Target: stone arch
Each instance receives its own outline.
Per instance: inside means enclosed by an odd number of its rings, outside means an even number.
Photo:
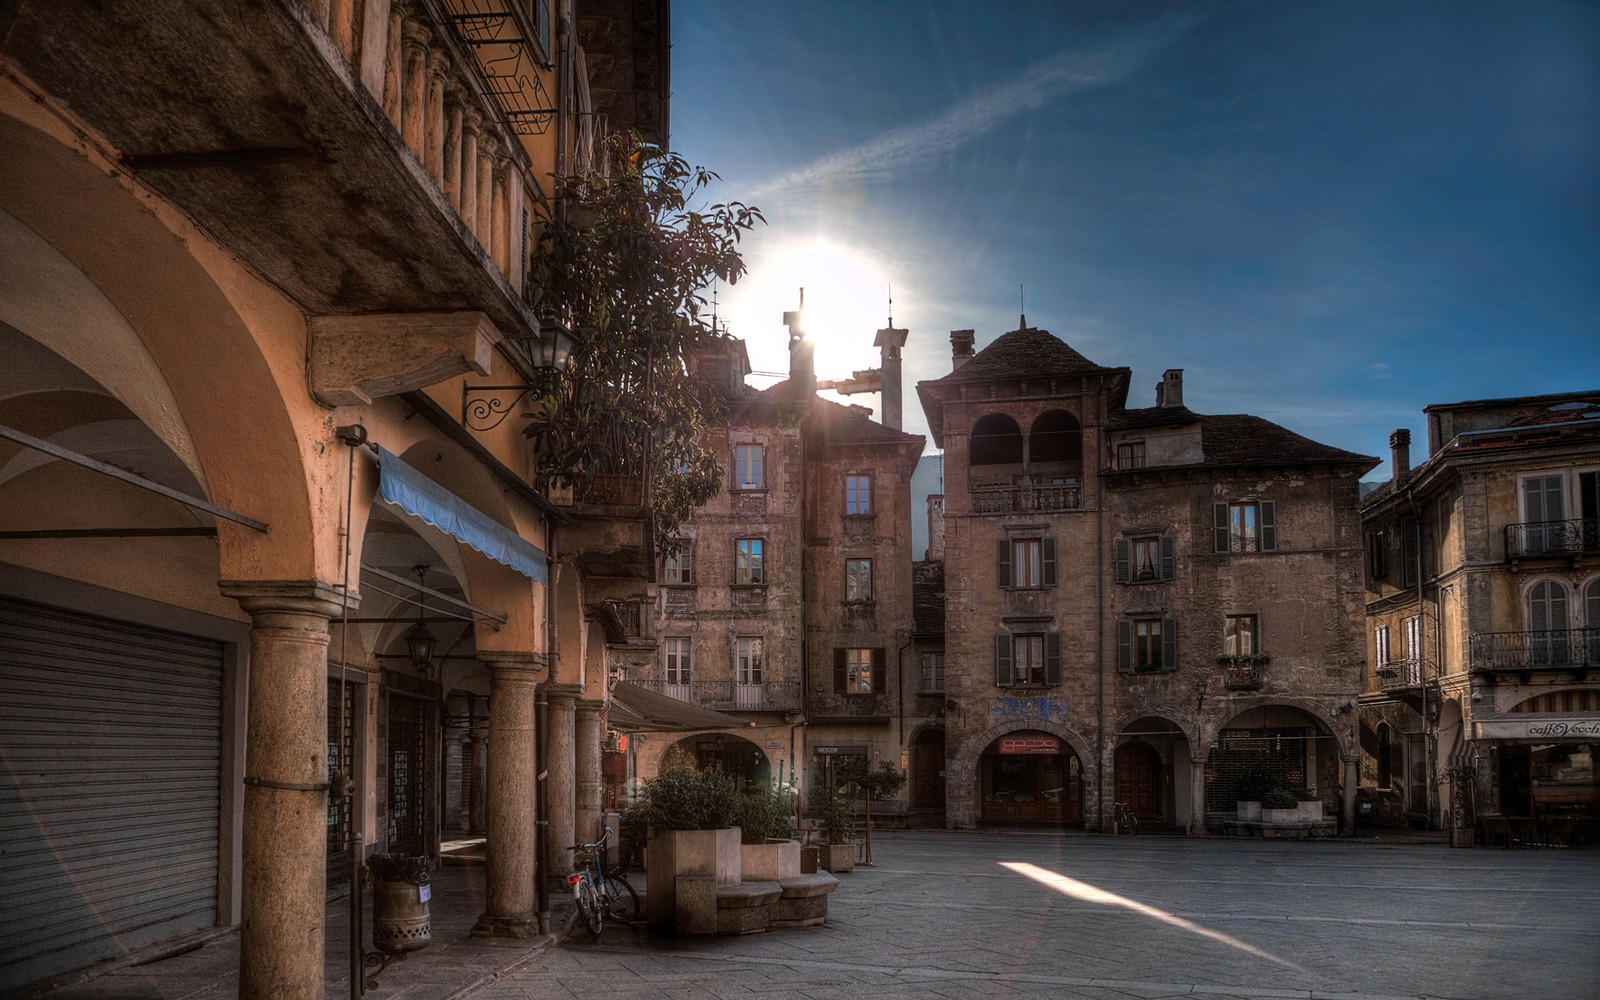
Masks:
[[[1075,416],[1065,410],[1053,409],[1040,414],[1031,422],[1028,434],[1028,449],[1030,473],[1041,477],[1062,476],[1076,477],[1082,473],[1082,432],[1080,423]]]
[[[970,828],[976,825],[978,811],[976,802],[977,770],[978,762],[984,751],[996,740],[1010,733],[1027,730],[1037,730],[1059,737],[1083,763],[1092,760],[1091,742],[1073,728],[1053,721],[1025,719],[1003,721],[967,738],[953,756],[948,758],[947,793],[947,823],[953,827]],[[1098,783],[1090,779],[1089,768],[1084,769],[1084,812],[1086,816],[1098,811]]]
[[[979,418],[973,425],[969,439],[969,466],[1010,465],[1022,466],[1024,458],[1024,437],[1015,419],[1007,413],[989,413]]]

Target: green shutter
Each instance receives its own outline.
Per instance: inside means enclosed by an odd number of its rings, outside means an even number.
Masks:
[[[996,544],[997,586],[1001,588],[1009,588],[1011,584],[1011,544],[1009,539],[999,539]]]
[[[1119,538],[1114,540],[1113,544],[1114,562],[1114,579],[1116,583],[1123,584],[1131,583],[1131,547],[1128,539]]]
[[[1214,535],[1213,552],[1224,553],[1230,551],[1229,504],[1225,502],[1214,503]]]
[[[1052,687],[1058,686],[1061,682],[1061,634],[1057,632],[1052,632],[1045,635],[1045,685]]]
[[[1261,551],[1275,551],[1277,547],[1276,543],[1275,502],[1267,500],[1259,502],[1260,532]]]
[[[1047,587],[1054,587],[1057,583],[1057,568],[1056,541],[1053,537],[1042,538],[1042,586]]]
[[[1169,615],[1163,618],[1161,623],[1162,633],[1162,670],[1166,672],[1174,671],[1178,668],[1176,630],[1175,617]]]
[[[875,647],[872,651],[872,682],[871,687],[874,694],[883,693],[886,689],[885,667],[886,661],[885,647]]]
[[[1160,575],[1161,580],[1171,580],[1175,578],[1175,539],[1169,535],[1161,535],[1159,539]]]
[[[1127,620],[1118,620],[1116,624],[1117,670],[1125,673],[1132,672],[1132,647],[1133,643],[1132,622]]]
[[[995,635],[995,670],[996,686],[1001,687],[1011,687],[1014,681],[1012,662],[1012,642],[1010,633],[1001,633]]]
[[[846,662],[846,651],[843,647],[834,649],[834,690],[836,695],[846,694],[848,682]]]

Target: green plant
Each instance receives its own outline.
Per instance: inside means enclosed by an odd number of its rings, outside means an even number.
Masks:
[[[1302,802],[1315,801],[1321,797],[1306,786],[1294,786],[1287,789],[1297,800]]]
[[[812,790],[810,811],[816,818],[823,841],[830,844],[843,844],[852,842],[855,830],[855,818],[848,799],[836,789],[815,785]]]
[[[658,777],[644,783],[639,801],[635,807],[639,812],[639,820],[652,833],[674,830],[719,829],[735,825],[738,818],[739,796],[733,779],[719,769],[699,771],[665,763]]]
[[[739,795],[736,807],[737,824],[741,829],[741,841],[746,844],[759,844],[771,839],[788,839],[791,833],[789,822],[794,806],[794,792],[790,789],[774,785],[758,786],[749,788]]]
[[[1238,797],[1241,801],[1261,801],[1266,794],[1274,787],[1274,782],[1266,770],[1260,767],[1252,767],[1245,772],[1240,781]]]
[[[1275,786],[1262,795],[1261,800],[1262,808],[1283,809],[1292,809],[1298,806],[1299,800],[1294,793],[1282,787]]]

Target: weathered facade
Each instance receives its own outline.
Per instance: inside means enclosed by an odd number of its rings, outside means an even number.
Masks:
[[[538,934],[535,777],[543,739],[550,820],[562,846],[596,831],[604,641],[586,610],[614,584],[584,578],[589,541],[637,553],[639,507],[556,510],[531,482],[527,442],[475,388],[528,382],[551,335],[527,304],[529,216],[548,197],[549,175],[593,163],[571,3],[543,0],[494,13],[469,3],[157,0],[127,5],[13,2],[0,16],[0,433],[0,826],[7,830],[0,875],[17,896],[0,935],[0,992],[209,928],[240,926],[241,997],[320,998],[327,886],[370,853],[432,854],[449,822],[490,831],[482,934]],[[632,82],[665,100],[665,81],[635,72]]]
[[[1362,702],[1363,794],[1370,798],[1375,822],[1452,825],[1470,836],[1477,821],[1495,835],[1572,837],[1577,827],[1600,818],[1600,786],[1593,770],[1592,751],[1600,732],[1600,641],[1600,494],[1600,391],[1428,405],[1428,456],[1413,469],[1407,430],[1392,435],[1394,478],[1366,497],[1361,513],[1366,542],[1368,676]]]
[[[1201,833],[1233,820],[1240,782],[1249,769],[1262,769],[1277,784],[1306,786],[1348,825],[1354,808],[1356,747],[1353,703],[1361,684],[1361,587],[1357,479],[1375,460],[1318,444],[1256,417],[1199,415],[1183,406],[1181,372],[1166,372],[1153,408],[1126,407],[1130,369],[1098,366],[1046,332],[1023,325],[973,356],[973,331],[952,333],[954,371],[918,388],[936,440],[944,449],[944,729],[948,823],[1044,823],[1109,829],[1113,802],[1127,802],[1142,823]]]

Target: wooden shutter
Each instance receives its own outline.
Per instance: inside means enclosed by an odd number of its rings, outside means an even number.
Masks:
[[[1420,559],[1418,521],[1413,518],[1406,518],[1401,521],[1401,539],[1402,587],[1415,587],[1419,581]]]
[[[874,694],[883,693],[886,689],[886,679],[884,675],[886,660],[885,647],[875,647],[872,651],[872,668],[871,687]]]
[[[1045,635],[1045,684],[1052,687],[1057,686],[1061,683],[1061,634],[1057,632],[1052,632]]]
[[[1132,672],[1132,647],[1133,643],[1132,622],[1127,620],[1118,620],[1116,624],[1117,668],[1120,672]]]
[[[995,636],[995,668],[996,686],[1001,687],[1008,687],[1012,685],[1014,680],[1012,661],[1012,636],[1008,633],[1000,633]]]
[[[846,651],[843,647],[836,647],[834,651],[834,690],[837,695],[846,694],[848,681]]]
[[[1114,579],[1116,583],[1126,584],[1131,582],[1131,547],[1128,539],[1119,538],[1113,541],[1114,568]]]
[[[1229,539],[1230,535],[1229,524],[1229,504],[1225,502],[1216,502],[1214,506],[1214,535],[1213,552],[1225,553],[1230,550]]]
[[[1175,671],[1178,665],[1177,660],[1176,618],[1170,615],[1163,618],[1161,623],[1162,631],[1162,670],[1166,672]]]
[[[1047,587],[1054,587],[1057,583],[1057,569],[1056,540],[1050,536],[1042,539],[1041,547],[1042,555],[1042,586]]]
[[[1163,535],[1159,537],[1160,576],[1161,580],[1173,580],[1175,576],[1175,539],[1169,535]]]
[[[1259,501],[1259,522],[1261,551],[1275,551],[1277,547],[1276,542],[1275,502],[1268,500]]]
[[[1001,588],[1009,588],[1011,584],[1011,544],[1009,539],[999,539],[996,544],[997,586]]]

